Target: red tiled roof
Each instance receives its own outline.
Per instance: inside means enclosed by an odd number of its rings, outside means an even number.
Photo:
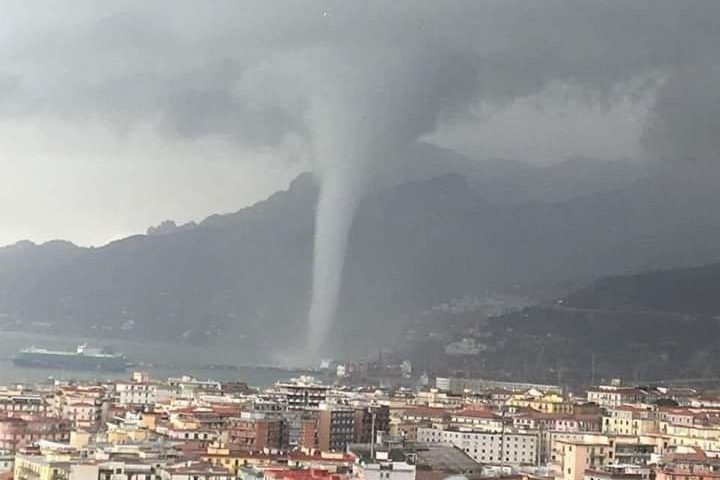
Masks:
[[[600,470],[589,469],[585,469],[585,475],[590,474],[594,477],[607,478],[621,480],[630,480],[641,479],[643,475],[638,474],[615,472],[611,472]]]
[[[529,412],[524,412],[516,417],[521,418],[525,417],[540,420],[553,420],[576,421],[580,422],[585,421],[600,421],[600,414],[578,414],[556,413],[547,413],[534,410]]]
[[[694,452],[682,453],[675,452],[667,454],[662,457],[663,462],[687,461],[691,461],[698,462],[706,461],[708,458],[706,454],[701,448],[697,447],[690,447]]]
[[[415,408],[405,409],[405,415],[407,416],[412,415],[416,416],[431,417],[443,417],[448,415],[453,412],[443,408],[429,407],[413,407]]]
[[[192,462],[190,465],[167,469],[173,473],[186,474],[200,473],[198,474],[209,473],[215,475],[230,475],[230,472],[226,469],[222,467],[214,465],[208,462]]]
[[[488,410],[473,409],[473,410],[466,409],[462,411],[452,413],[452,417],[470,417],[475,418],[496,419],[500,417],[498,415]]]
[[[270,477],[280,480],[312,480],[316,479],[331,480],[340,480],[347,477],[335,474],[330,474],[328,471],[319,469],[306,469],[302,470],[286,469],[270,469],[265,470],[265,474]]]
[[[624,404],[623,405],[619,405],[615,406],[609,408],[609,410],[614,410],[630,412],[645,412],[649,411],[648,409],[632,405]]]
[[[231,449],[228,454],[218,453],[205,453],[201,456],[209,458],[240,458],[257,459],[276,460],[284,458],[286,457],[284,455],[267,453],[256,451],[240,449]]]
[[[320,453],[311,454],[307,454],[302,452],[290,452],[287,457],[289,460],[296,461],[301,461],[305,460],[310,461],[338,462],[348,463],[349,462],[354,462],[356,457],[354,455],[346,453],[341,456],[324,456]]]

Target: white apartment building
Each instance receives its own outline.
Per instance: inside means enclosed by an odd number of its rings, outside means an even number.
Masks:
[[[415,480],[416,470],[414,465],[410,465],[404,462],[378,462],[360,465],[357,469],[358,477],[367,480]]]
[[[280,382],[276,383],[275,388],[276,392],[285,400],[288,410],[319,409],[320,405],[326,402],[330,387],[317,383],[312,377],[301,377],[298,379],[294,379],[288,382]]]
[[[480,463],[518,465],[536,465],[538,461],[538,440],[537,435],[528,433],[504,432],[487,432],[456,429],[439,429],[420,427],[417,432],[417,442],[422,443],[433,443],[454,446],[462,450],[475,461]]]
[[[121,405],[154,405],[157,401],[157,385],[146,382],[139,383],[133,382],[115,382],[115,401]]]
[[[587,398],[588,402],[594,403],[602,407],[613,407],[621,405],[626,405],[643,403],[647,395],[646,391],[636,388],[632,388],[609,386],[600,386],[596,388],[592,388],[587,391]]]
[[[462,429],[464,428],[476,430],[492,431],[496,432],[502,430],[503,420],[501,416],[486,410],[465,410],[458,412],[450,413],[450,425]]]

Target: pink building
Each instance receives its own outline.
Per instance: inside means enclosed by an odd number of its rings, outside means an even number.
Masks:
[[[27,418],[9,417],[0,417],[0,449],[7,451],[13,454],[18,450],[40,440],[46,440],[58,442],[68,442],[70,438],[70,434],[72,426],[68,420],[44,417]]]
[[[663,456],[661,463],[656,472],[656,480],[720,480],[720,458],[710,457],[706,455],[704,451],[696,447],[691,447],[691,451],[670,453]]]
[[[317,469],[305,469],[301,470],[291,469],[266,469],[264,477],[265,480],[343,480],[349,478],[345,475],[331,474],[327,470]]]

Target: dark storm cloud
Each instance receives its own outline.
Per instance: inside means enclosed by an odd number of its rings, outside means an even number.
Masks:
[[[364,0],[213,1],[163,0],[116,2],[105,0],[9,0],[0,4],[0,122],[45,132],[48,122],[86,129],[89,122],[123,133],[149,125],[170,144],[220,137],[240,146],[236,158],[248,157],[241,148],[283,144],[291,133],[311,139],[313,98],[349,92],[358,105],[366,105],[360,94],[372,95],[392,74],[406,82],[392,103],[404,112],[402,125],[390,125],[391,133],[407,139],[453,122],[466,122],[465,106],[492,105],[492,109],[519,102],[528,96],[546,97],[543,104],[580,103],[612,106],[636,95],[644,101],[657,90],[657,100],[648,119],[644,141],[650,158],[718,157],[717,69],[720,62],[720,2],[713,0],[593,0],[485,0]],[[468,137],[479,136],[477,128],[492,130],[492,117],[459,132]],[[614,130],[592,123],[597,139],[611,138]],[[565,95],[546,95],[549,86],[570,85]],[[38,154],[30,157],[36,162],[50,161]],[[534,152],[525,151],[525,158],[532,161]],[[107,150],[107,145],[96,145],[97,152]],[[382,108],[372,112],[380,118]],[[406,65],[404,73],[395,66]]]
[[[315,230],[314,291],[311,310],[311,338],[321,340],[334,316],[349,229],[358,203],[367,191],[394,171],[404,174],[414,142],[451,121],[463,121],[469,107],[507,105],[560,84],[569,87],[565,99],[609,106],[657,89],[657,100],[647,121],[645,141],[652,156],[671,161],[688,157],[716,160],[720,150],[717,70],[720,64],[720,3],[716,0],[543,0],[348,0],[228,1],[150,0],[118,3],[104,0],[35,1],[9,0],[0,9],[0,116],[3,120],[52,115],[70,123],[93,121],[123,131],[148,124],[171,140],[219,137],[243,146],[282,145],[292,135],[303,137],[312,148],[315,169],[322,182]]]
[[[720,67],[716,64],[706,64],[687,67],[679,69],[668,76],[665,83],[659,88],[655,104],[650,114],[645,136],[645,140],[649,148],[649,153],[660,161],[662,165],[679,161],[686,165],[690,162],[703,162],[720,160]]]
[[[0,49],[0,110],[5,116],[50,112],[71,118],[90,115],[122,127],[149,117],[165,130],[186,136],[221,134],[242,142],[273,144],[290,132],[306,132],[306,103],[300,100],[323,79],[323,71],[313,72],[300,90],[292,75],[305,72],[284,72],[285,84],[269,78],[250,86],[245,80],[272,55],[294,56],[297,68],[328,68],[316,65],[306,53],[327,47],[358,62],[371,75],[382,75],[382,52],[391,47],[396,51],[395,62],[414,55],[418,64],[447,72],[444,88],[434,88],[435,100],[456,109],[451,99],[497,102],[532,94],[555,81],[581,86],[594,101],[611,93],[615,85],[643,75],[663,81],[663,95],[694,81],[695,72],[706,78],[718,64],[720,37],[720,4],[713,0],[677,2],[672,0],[602,1],[585,2],[553,0],[541,1],[349,1],[229,2],[152,1],[119,3],[103,1],[77,0],[60,4],[49,2],[10,2],[4,6],[8,28]],[[708,107],[685,96],[655,109],[652,121],[662,125],[665,107],[672,107],[667,115],[687,115],[687,109]],[[427,105],[427,111],[420,105],[411,121],[433,123],[424,114],[437,109],[437,105]],[[690,148],[694,142],[678,139],[673,151]],[[274,103],[267,97],[294,95],[290,101]],[[718,82],[700,86],[710,95]]]

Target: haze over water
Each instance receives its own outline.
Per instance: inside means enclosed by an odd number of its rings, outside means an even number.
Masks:
[[[86,340],[71,336],[62,336],[15,332],[0,332],[0,385],[42,382],[52,378],[60,380],[97,380],[115,379],[128,377],[133,370],[147,371],[153,379],[159,380],[184,375],[191,375],[199,379],[211,379],[221,381],[243,381],[252,386],[267,386],[279,381],[299,376],[303,372],[251,366],[252,359],[240,349],[229,345],[198,346],[130,340],[104,340],[94,339],[87,342],[90,347],[109,346],[116,352],[125,354],[130,362],[138,365],[128,368],[127,372],[104,372],[18,367],[12,362],[12,356],[20,349],[32,346],[43,348],[63,350],[73,350]],[[229,370],[205,368],[210,365],[225,366],[243,366],[236,369]]]

